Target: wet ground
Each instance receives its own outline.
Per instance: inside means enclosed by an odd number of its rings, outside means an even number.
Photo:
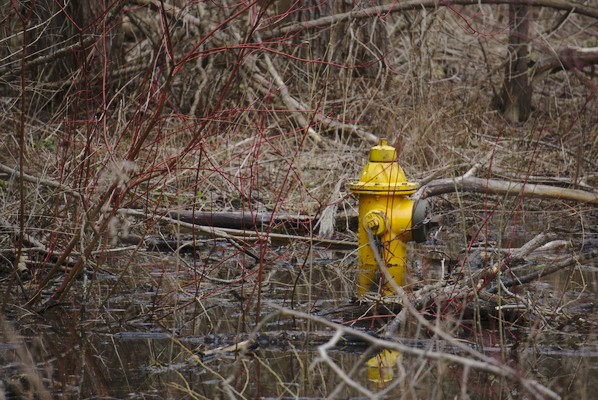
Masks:
[[[349,335],[325,353],[339,370],[322,360],[321,347],[330,340],[335,330],[311,320],[280,315],[261,325],[257,324],[280,307],[321,315],[352,303],[355,256],[354,251],[332,251],[300,245],[269,249],[263,255],[269,262],[260,273],[256,261],[223,242],[213,241],[199,252],[176,257],[171,253],[145,252],[135,255],[115,255],[80,281],[68,303],[62,303],[36,313],[13,308],[7,311],[0,348],[0,372],[5,398],[25,398],[34,393],[39,398],[205,398],[367,398],[375,394],[385,398],[453,398],[467,395],[471,398],[525,398],[523,389],[508,379],[457,364],[404,355],[389,368],[370,368],[366,362],[381,351]],[[527,286],[520,294],[543,305],[548,312],[506,323],[495,320],[477,321],[469,317],[445,316],[442,323],[465,343],[545,384],[564,398],[592,398],[598,389],[598,320],[597,316],[598,272],[595,252],[586,249],[578,265]],[[459,354],[459,350],[414,325],[402,330],[401,342],[419,348]],[[411,249],[418,276],[431,282],[439,276],[440,263],[427,246]],[[377,336],[387,320],[363,319],[359,323],[338,313],[329,318]]]

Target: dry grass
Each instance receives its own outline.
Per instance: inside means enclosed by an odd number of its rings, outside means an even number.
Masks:
[[[305,311],[342,306],[352,297],[355,254],[321,249],[297,240],[280,247],[265,235],[258,240],[220,234],[204,235],[158,219],[164,209],[292,213],[315,216],[307,231],[317,235],[316,221],[334,204],[339,215],[355,213],[356,200],[348,193],[348,183],[358,178],[371,143],[348,125],[387,139],[399,148],[401,164],[411,180],[455,177],[482,161],[479,177],[555,184],[595,191],[598,181],[595,89],[572,73],[558,72],[535,84],[532,118],[520,125],[510,125],[490,105],[500,88],[506,51],[507,19],[503,5],[391,13],[378,21],[386,30],[388,41],[384,67],[344,68],[379,43],[362,43],[358,25],[347,25],[342,57],[320,49],[321,59],[311,57],[325,29],[300,32],[299,36],[278,42],[268,39],[268,28],[249,36],[260,9],[253,5],[226,26],[217,25],[241,4],[229,9],[194,1],[175,10],[125,6],[118,18],[108,12],[113,31],[91,24],[100,39],[74,59],[60,58],[53,70],[33,64],[38,53],[31,51],[21,75],[20,40],[5,38],[0,41],[1,127],[0,163],[16,170],[22,158],[26,173],[40,179],[20,181],[19,173],[3,176],[0,191],[3,227],[1,260],[3,309],[18,317],[21,306],[47,312],[46,306],[71,303],[84,311],[72,312],[85,327],[110,333],[161,326],[176,337],[250,332],[270,310],[268,301]],[[582,243],[596,243],[597,208],[587,205],[507,196],[446,195],[434,200],[435,213],[442,216],[442,227],[433,239],[453,264],[463,260],[469,246],[501,249],[517,247],[539,231],[558,231],[584,259]],[[330,369],[294,348],[292,359],[277,364],[269,356],[246,359],[242,367],[199,361],[220,382],[218,390],[232,398],[257,394],[250,372],[258,363],[275,382],[271,396],[318,396],[295,377],[282,376],[287,363],[301,371],[324,394],[355,395],[346,387],[358,372],[347,369],[348,378],[329,380]],[[427,393],[429,381],[459,379],[464,385],[446,389],[451,395],[475,394],[489,382],[508,394],[508,375],[497,378],[463,365],[413,356],[395,383],[404,397],[442,398],[446,392]],[[562,45],[590,46],[597,35],[593,21],[573,15],[552,32],[556,11],[535,10],[533,56],[540,58]],[[437,320],[443,330],[484,344],[488,330],[478,318],[456,308]],[[155,354],[156,362],[184,363],[199,349],[175,340]],[[176,370],[168,372],[169,390],[202,398]],[[265,331],[322,329],[315,320],[281,321],[281,326],[263,327]],[[532,349],[544,329],[558,330],[555,323],[545,321],[529,327],[526,346]],[[36,47],[35,37],[54,27],[41,17],[30,21],[43,27],[31,31],[27,42],[43,56],[48,49]],[[149,252],[141,239],[169,239],[174,252]],[[339,365],[361,365],[366,358],[343,353],[332,355]],[[403,336],[427,337],[421,324],[403,325]],[[538,308],[560,310],[568,302],[537,298]],[[491,345],[512,343],[505,336],[517,330],[502,327]],[[355,234],[338,225],[334,238],[355,241]],[[119,211],[130,207],[145,211],[149,218],[133,217]],[[109,371],[81,357],[78,367]],[[266,55],[285,84],[280,87],[266,61]],[[80,345],[92,354],[94,345],[82,339]],[[16,17],[6,14],[4,23],[13,27]],[[127,357],[116,344],[113,358]],[[415,249],[425,258],[433,253],[427,248]],[[261,16],[276,21],[274,8]],[[25,242],[18,235],[18,225],[24,225]],[[46,247],[34,249],[29,236]],[[25,263],[30,276],[16,270]],[[582,298],[587,286],[575,288]],[[343,125],[321,121],[323,116]],[[196,249],[185,254],[191,241]],[[64,47],[75,43],[65,37]],[[470,371],[475,379],[467,385]]]

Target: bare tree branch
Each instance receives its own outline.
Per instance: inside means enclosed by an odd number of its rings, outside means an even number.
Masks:
[[[525,197],[552,198],[564,200],[570,200],[592,204],[598,204],[598,194],[594,192],[550,186],[546,185],[504,181],[489,179],[484,179],[471,176],[461,176],[463,177],[439,179],[432,181],[420,189],[418,193],[421,199],[442,194],[460,191],[479,193],[496,194],[516,196],[521,195]]]
[[[594,7],[565,0],[455,0],[449,1],[427,0],[412,0],[401,2],[394,2],[391,4],[372,7],[324,17],[310,21],[292,24],[275,31],[268,36],[273,37],[298,32],[302,30],[329,25],[343,21],[354,19],[366,18],[388,13],[414,9],[429,8],[437,8],[441,6],[493,4],[528,4],[534,7],[545,7],[572,12],[589,17],[598,18],[598,7]]]

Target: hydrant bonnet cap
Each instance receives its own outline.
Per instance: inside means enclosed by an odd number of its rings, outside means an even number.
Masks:
[[[394,147],[388,145],[386,139],[381,139],[378,145],[371,148],[370,153],[370,160],[363,169],[359,182],[350,184],[350,191],[355,194],[394,195],[408,195],[416,192],[418,185],[412,182],[408,182],[402,168],[396,163],[397,153]]]
[[[397,160],[397,153],[395,148],[388,145],[387,139],[380,139],[379,144],[375,146],[370,149],[370,156],[369,158],[371,162],[393,162]]]

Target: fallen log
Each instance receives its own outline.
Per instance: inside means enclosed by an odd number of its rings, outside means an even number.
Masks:
[[[177,220],[198,225],[224,228],[239,229],[256,229],[260,231],[276,228],[286,228],[284,230],[309,232],[313,217],[305,215],[268,212],[228,211],[203,211],[181,210],[166,210],[168,211],[158,211],[157,214],[163,215],[165,212],[168,217]]]
[[[331,249],[343,249],[348,248],[352,249],[356,247],[356,243],[351,241],[328,239],[315,237],[310,234],[302,235],[287,234],[268,231],[266,232],[261,232],[254,229],[234,229],[223,227],[223,228],[198,224],[184,221],[179,218],[171,218],[166,210],[161,214],[156,212],[152,214],[136,209],[120,209],[119,212],[128,216],[142,218],[154,219],[163,223],[178,225],[183,230],[205,237],[226,239],[231,243],[243,242],[255,240],[260,241],[267,240],[273,245],[279,245],[288,244],[294,242],[300,242],[309,243],[314,246],[319,246]],[[191,240],[194,240],[194,236],[191,236]]]

